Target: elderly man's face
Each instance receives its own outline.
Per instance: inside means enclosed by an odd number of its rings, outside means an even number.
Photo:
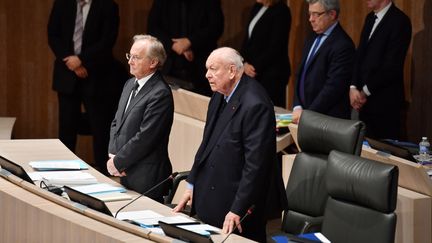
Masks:
[[[211,88],[213,92],[217,92],[221,93],[225,95],[229,95],[232,89],[235,82],[233,70],[235,69],[234,65],[227,64],[223,61],[223,57],[219,54],[213,53],[208,58],[206,64],[207,71],[206,73],[206,77],[208,80]]]
[[[151,59],[147,57],[147,51],[148,45],[149,45],[147,41],[136,41],[132,46],[130,50],[130,57],[128,63],[130,67],[130,73],[136,77],[138,79],[140,79],[152,73],[156,70],[157,65],[157,61],[151,60]]]
[[[325,32],[336,20],[336,13],[334,10],[326,11],[324,7],[318,2],[313,4],[309,4],[309,20],[311,24],[313,31],[317,33],[317,34],[321,34]]]

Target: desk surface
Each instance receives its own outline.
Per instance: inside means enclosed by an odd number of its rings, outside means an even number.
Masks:
[[[0,209],[15,209],[17,205],[26,210],[23,214],[19,212],[14,220],[14,210],[9,210],[8,217],[2,217],[0,221],[0,240],[5,238],[10,239],[23,239],[19,232],[10,231],[11,227],[6,224],[7,220],[11,220],[16,224],[25,222],[29,216],[28,213],[32,214],[31,220],[39,227],[23,227],[28,231],[32,232],[44,242],[58,242],[59,237],[63,237],[71,242],[89,241],[112,242],[134,242],[145,241],[146,238],[158,242],[171,242],[171,238],[152,233],[145,229],[123,222],[90,209],[78,209],[74,203],[39,188],[29,183],[13,177],[17,180],[15,184],[0,177],[0,199],[7,203],[1,204]],[[69,159],[77,159],[77,156],[70,151],[57,139],[45,139],[41,140],[0,140],[0,155],[5,157],[21,165],[27,171],[33,170],[27,163],[32,160]],[[128,207],[125,211],[150,209],[165,216],[174,215],[169,208],[146,197],[142,197]],[[99,182],[106,182],[112,184],[118,184],[90,167],[89,172],[95,176]],[[115,202],[108,202],[107,205],[111,211],[115,212],[129,201],[119,201]],[[233,234],[226,242],[248,242],[248,240]],[[212,235],[214,242],[221,242],[225,235]],[[126,192],[135,198],[138,194],[132,191]],[[77,235],[71,237],[71,227]],[[53,232],[51,227],[57,228],[58,232]],[[56,223],[65,227],[56,226]],[[38,221],[39,216],[43,218]]]
[[[14,124],[16,120],[16,118],[14,117],[0,117],[0,139],[11,139],[12,132]]]

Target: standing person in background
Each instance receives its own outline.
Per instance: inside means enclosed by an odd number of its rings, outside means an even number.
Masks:
[[[290,64],[288,54],[288,43],[291,21],[291,14],[289,9],[284,0],[257,0],[251,11],[249,22],[247,26],[246,35],[241,49],[241,53],[245,60],[244,68],[246,74],[260,82],[266,90],[273,102],[275,106],[285,107],[286,97],[286,86],[288,82],[290,74]]]
[[[217,47],[217,41],[223,33],[224,21],[220,0],[154,0],[153,4],[148,17],[148,33],[158,38],[164,45],[168,57],[163,69],[163,74],[192,83],[194,87],[193,91],[204,95],[211,96],[211,91],[207,81],[205,79],[205,61],[210,52]]]
[[[206,63],[207,71],[206,76],[214,93],[209,104],[203,140],[197,152],[191,172],[187,179],[189,187],[174,211],[179,212],[188,202],[192,202],[192,208],[203,222],[222,228],[224,233],[232,232],[237,224],[239,233],[243,236],[259,242],[266,242],[266,200],[272,180],[278,179],[279,185],[283,189],[281,173],[273,174],[277,166],[276,157],[276,141],[274,107],[266,92],[258,82],[244,74],[243,59],[233,48],[223,47],[213,51],[208,58]],[[252,205],[256,205],[253,213],[240,224],[240,219]],[[285,197],[285,190],[280,194]]]
[[[167,177],[172,173],[172,167],[168,155],[168,144],[173,118],[174,107],[171,89],[165,81],[158,69],[162,67],[166,59],[166,54],[162,43],[152,36],[146,35],[136,35],[130,52],[126,54],[130,68],[130,72],[134,77],[128,80],[124,87],[118,106],[117,111],[111,126],[109,149],[110,157],[106,165],[109,173],[114,176],[119,176],[122,185],[139,193],[143,193]],[[167,194],[169,189],[169,184],[167,183],[150,192],[147,196],[159,202],[163,202],[163,196]]]
[[[367,125],[366,136],[374,138],[381,138],[400,139],[401,119],[401,113],[404,100],[404,89],[403,74],[405,57],[410,43],[412,31],[411,23],[409,17],[399,10],[391,0],[367,0],[366,3],[368,8],[372,10],[366,17],[359,44],[357,49],[354,72],[349,93],[351,105],[355,110],[359,111],[359,118]]]
[[[298,123],[303,109],[307,109],[331,116],[347,119],[350,119],[350,106],[347,91],[349,87],[352,74],[352,67],[354,59],[355,48],[352,40],[343,29],[338,20],[340,9],[339,0],[305,0],[309,5],[309,19],[314,33],[312,37],[307,40],[303,51],[302,62],[297,77],[296,91],[295,95],[293,117],[293,122]]]
[[[80,120],[82,119],[81,108],[83,103],[90,125],[90,129],[93,139],[94,159],[97,167],[102,173],[107,174],[106,165],[110,123],[114,114],[119,94],[118,87],[122,86],[123,80],[117,80],[119,74],[111,70],[118,70],[118,64],[113,57],[112,50],[118,34],[119,20],[119,12],[117,4],[111,0],[55,0],[50,15],[48,23],[48,42],[55,56],[53,79],[53,89],[57,91],[59,106],[59,139],[74,153],[77,139],[80,128]]]

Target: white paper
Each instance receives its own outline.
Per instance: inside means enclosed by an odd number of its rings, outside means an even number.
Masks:
[[[126,219],[135,220],[140,219],[157,218],[161,218],[164,216],[151,210],[141,210],[139,211],[134,211],[122,212],[118,213],[117,218],[118,219],[122,220]]]
[[[97,179],[92,175],[86,172],[78,171],[51,171],[49,172],[36,172],[30,173],[30,177],[34,180],[45,180],[48,184],[61,185],[75,185],[92,184],[97,183]]]
[[[162,221],[169,224],[185,224],[200,223],[196,221],[196,220],[182,216],[178,215],[179,216],[158,217],[142,219],[138,219],[134,220],[142,225],[153,226],[155,226],[159,224],[160,223],[157,222]]]
[[[209,235],[211,231],[212,232],[220,233],[220,229],[210,225],[206,224],[194,224],[192,225],[178,225],[178,227],[191,231],[204,235]]]
[[[83,164],[85,164],[83,161],[79,160],[45,160],[43,161],[30,161],[29,164],[32,168],[39,170],[76,170],[83,169]]]
[[[81,186],[77,186],[73,187],[72,188],[83,193],[88,194],[94,194],[112,192],[125,192],[126,190],[125,188],[117,186],[114,186],[107,183],[98,183],[94,184]]]

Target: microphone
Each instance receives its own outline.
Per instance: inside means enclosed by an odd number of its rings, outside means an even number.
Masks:
[[[163,180],[137,197],[120,208],[115,214],[114,218],[117,218],[118,213],[126,207],[131,204],[135,201],[151,192],[155,189],[159,187],[159,186],[163,184],[167,181],[169,180],[173,180],[178,174],[178,172],[174,172],[168,177]]]
[[[221,243],[224,243],[228,238],[238,227],[248,215],[252,214],[253,211],[255,207],[255,205],[251,205],[245,214],[241,219],[238,225],[237,223],[234,228],[224,239]]]

